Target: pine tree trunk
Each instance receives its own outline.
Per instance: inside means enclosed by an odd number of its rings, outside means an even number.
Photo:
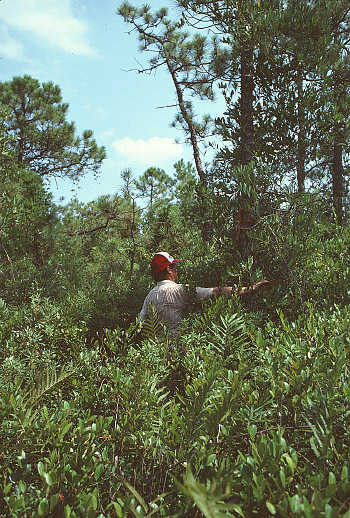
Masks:
[[[344,178],[344,170],[342,160],[343,150],[343,146],[340,142],[335,142],[333,146],[333,152],[332,175],[332,186],[333,206],[335,211],[336,221],[338,225],[342,225],[343,221],[343,200]]]
[[[345,175],[343,165],[343,142],[345,141],[344,128],[341,123],[335,123],[333,132],[334,136],[332,164],[332,190],[333,206],[335,213],[336,223],[341,226],[343,222],[343,205],[344,183],[344,177]],[[347,99],[346,91],[342,74],[342,69],[340,68],[333,71],[333,93],[336,106],[341,106]]]
[[[241,97],[240,101],[241,115],[241,165],[247,165],[251,162],[253,155],[253,97],[254,87],[252,63],[253,59],[253,51],[251,42],[249,40],[241,54]]]
[[[253,97],[254,87],[252,63],[253,59],[253,51],[251,41],[248,40],[241,54],[241,97],[240,101],[241,121],[241,146],[240,159],[241,165],[245,166],[251,163],[253,156]],[[252,219],[250,209],[251,201],[248,196],[242,196],[240,204],[239,227],[238,249],[240,253],[242,260],[245,261],[251,256],[253,251],[252,240],[248,235],[246,230],[252,227]]]
[[[302,75],[300,70],[298,70],[297,74],[297,81],[298,99],[297,103],[298,121],[298,133],[297,156],[297,177],[298,193],[305,193],[305,167],[306,151],[305,120],[305,113],[302,104],[303,90]]]
[[[173,66],[168,59],[166,60],[167,66],[176,90],[179,108],[182,116],[187,125],[193,152],[195,167],[201,182],[201,187],[199,190],[199,198],[201,217],[203,222],[202,235],[204,241],[209,243],[210,237],[210,224],[208,219],[207,208],[206,190],[207,186],[207,177],[200,156],[197,133],[195,125],[186,107],[183,96],[181,85]]]
[[[253,155],[253,142],[254,138],[253,127],[253,110],[254,90],[253,67],[253,48],[251,40],[247,40],[244,45],[241,55],[241,97],[240,101],[241,121],[241,140],[240,161],[242,166],[247,166],[252,163]],[[239,219],[238,249],[242,261],[248,263],[248,259],[253,255],[253,240],[249,235],[249,231],[254,224],[254,217],[252,213],[252,208],[253,200],[247,195],[242,195],[240,200]],[[255,292],[246,296],[246,305],[250,311],[256,310],[257,302]],[[245,284],[250,285],[254,282],[249,269],[247,273],[243,280]]]

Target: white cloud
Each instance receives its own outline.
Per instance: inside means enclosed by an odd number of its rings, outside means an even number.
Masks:
[[[108,130],[106,130],[99,133],[98,137],[103,140],[106,139],[112,138],[115,136],[116,132],[114,128]]]
[[[97,115],[105,115],[107,114],[107,110],[102,106],[92,106],[91,103],[87,103],[83,108],[83,110],[84,110],[92,112]]]
[[[24,47],[18,42],[9,35],[8,28],[4,24],[0,24],[0,53],[1,57],[9,59],[24,59]]]
[[[16,29],[25,33],[33,34],[43,40],[46,44],[53,45],[67,52],[80,55],[96,56],[96,52],[90,44],[88,40],[88,25],[83,21],[75,17],[72,12],[72,0],[2,0],[0,3],[0,19],[9,27]]]
[[[123,139],[114,141],[113,144],[114,149],[120,154],[125,156],[128,160],[148,165],[148,164],[155,165],[170,159],[180,159],[183,151],[183,147],[181,144],[177,144],[173,138],[166,138],[153,137],[147,141],[140,139],[136,140],[126,137]]]

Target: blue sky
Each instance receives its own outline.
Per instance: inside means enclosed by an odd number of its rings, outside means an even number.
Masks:
[[[164,108],[175,104],[175,92],[170,79],[165,70],[151,76],[130,71],[138,67],[138,61],[146,64],[146,56],[139,53],[136,33],[127,34],[130,29],[116,13],[119,2],[114,0],[0,0],[0,81],[9,81],[13,77],[28,74],[42,82],[52,81],[61,87],[64,102],[70,103],[68,119],[75,122],[78,135],[85,129],[91,129],[98,144],[106,147],[108,157],[104,162],[100,176],[97,181],[91,176],[82,180],[76,194],[80,201],[87,202],[103,194],[113,194],[121,190],[120,172],[126,168],[131,168],[135,176],[142,174],[149,166],[162,167],[168,174],[172,174],[174,162],[182,158],[186,161],[192,161],[191,147],[175,143],[176,139],[184,139],[180,131],[169,127],[175,113],[175,108]],[[74,194],[74,185],[67,180],[50,183],[55,202],[63,195],[67,202]],[[169,6],[172,18],[180,13],[167,2],[157,0],[150,2],[152,7]],[[137,0],[130,3],[138,6],[146,2]]]

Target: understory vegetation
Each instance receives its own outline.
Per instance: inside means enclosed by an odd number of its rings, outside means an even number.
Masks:
[[[152,14],[149,6],[133,7],[126,1],[117,10],[150,59],[139,71],[149,73],[166,66],[173,82],[178,112],[174,124],[192,146],[195,165],[178,161],[170,173],[152,166],[136,179],[129,168],[121,172],[122,190],[83,204],[76,198],[65,204],[54,203],[47,182],[57,177],[77,182],[84,174],[98,174],[106,153],[87,130],[77,137],[59,86],[24,76],[0,84],[0,516],[14,518],[145,518],[150,516],[169,518],[279,517],[284,518],[350,518],[350,266],[349,181],[350,9],[348,0],[257,0],[218,1],[176,0],[181,15],[173,22],[163,8]],[[241,295],[222,296],[200,303],[195,301],[176,341],[154,313],[141,330],[137,318],[152,283],[149,264],[154,254],[160,250],[182,259],[179,278],[193,296],[196,286],[232,286],[234,294],[267,278],[266,288]],[[219,91],[226,105],[220,117],[198,120],[194,101],[212,100]],[[209,149],[214,150],[211,162],[203,165],[202,158]]]
[[[158,321],[149,322],[144,336],[135,341],[136,320],[125,326],[106,328],[92,336],[92,301],[83,293],[56,300],[46,296],[37,284],[19,306],[1,301],[1,460],[1,516],[79,516],[83,517],[218,516],[344,517],[349,515],[350,493],[349,451],[350,447],[349,324],[349,258],[346,252],[350,236],[345,230],[318,245],[319,239],[310,237],[313,250],[294,284],[290,279],[259,294],[256,311],[248,311],[244,303],[236,297],[220,297],[193,309],[176,346]],[[120,299],[109,306],[109,319],[125,299],[135,295],[140,308],[143,293],[130,284],[120,288]],[[96,305],[102,304],[105,294],[100,292]]]

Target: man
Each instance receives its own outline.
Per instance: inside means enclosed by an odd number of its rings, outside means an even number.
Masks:
[[[151,269],[155,280],[157,284],[148,294],[143,304],[140,317],[141,323],[146,321],[152,304],[167,327],[174,336],[178,335],[181,326],[181,322],[188,314],[191,306],[189,295],[182,284],[177,284],[178,274],[176,265],[184,259],[174,259],[171,255],[166,252],[158,252],[154,256],[151,262]],[[233,292],[233,287],[224,287],[204,288],[196,287],[196,299],[208,299],[214,296]],[[261,281],[255,285],[250,289],[254,289],[268,281]],[[244,288],[237,294],[242,295],[248,291],[248,288]]]

